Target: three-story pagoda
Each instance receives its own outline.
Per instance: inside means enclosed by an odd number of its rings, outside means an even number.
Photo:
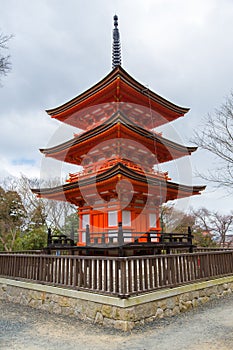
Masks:
[[[185,115],[189,109],[178,106],[168,101],[141,84],[128,74],[121,66],[121,55],[117,16],[114,16],[112,71],[94,86],[73,99],[56,108],[46,111],[53,118],[81,129],[81,133],[76,135],[70,140],[54,147],[39,150],[47,157],[51,157],[60,161],[71,163],[82,167],[82,171],[70,175],[66,184],[52,188],[35,189],[31,190],[40,197],[56,200],[64,200],[76,205],[79,218],[78,245],[86,245],[86,227],[91,234],[95,234],[95,243],[101,243],[102,232],[105,234],[105,242],[114,242],[117,234],[117,229],[120,222],[129,242],[134,240],[134,236],[139,232],[143,243],[143,235],[150,231],[161,232],[159,211],[162,204],[168,201],[199,194],[206,186],[189,186],[172,182],[167,173],[156,171],[158,164],[174,160],[189,155],[196,150],[196,147],[187,147],[171,141],[165,138],[154,130],[158,126],[171,122]]]

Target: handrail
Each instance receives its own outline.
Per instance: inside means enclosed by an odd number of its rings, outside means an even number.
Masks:
[[[122,257],[72,256],[39,255],[27,254],[0,254],[0,276],[8,278],[15,278],[26,281],[34,282],[92,292],[127,298],[135,294],[139,295],[163,288],[170,288],[189,283],[205,280],[217,278],[224,276],[233,275],[233,250],[229,251],[207,252],[163,255]]]

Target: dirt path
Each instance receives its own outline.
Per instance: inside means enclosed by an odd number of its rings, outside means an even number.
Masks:
[[[0,350],[8,349],[27,350],[69,350],[73,349],[84,350],[166,350],[233,350],[233,294],[220,300],[213,301],[199,308],[172,318],[160,320],[152,325],[137,329],[125,334],[114,330],[108,330],[76,320],[72,318],[53,315],[23,306],[10,304],[0,301]]]

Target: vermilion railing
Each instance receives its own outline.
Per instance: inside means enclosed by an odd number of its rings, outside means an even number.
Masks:
[[[8,278],[15,278],[40,283],[105,294],[126,298],[133,295],[155,291],[162,288],[168,288],[198,281],[211,279],[233,274],[233,251],[208,252],[204,252],[188,254],[178,254],[147,256],[123,257],[97,257],[75,256],[64,256],[21,254],[0,254],[0,276]]]
[[[78,172],[69,174],[69,179],[67,179],[67,182],[75,182],[91,173],[100,173],[109,169],[115,165],[119,163],[123,164],[129,168],[134,170],[140,173],[149,175],[153,174],[160,178],[164,180],[171,180],[168,176],[168,172],[164,172],[158,171],[152,168],[144,169],[139,165],[127,160],[119,158],[118,158],[106,161],[102,161],[94,164],[85,166],[83,169]]]

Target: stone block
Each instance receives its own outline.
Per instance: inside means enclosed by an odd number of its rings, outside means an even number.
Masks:
[[[155,309],[156,308],[152,307],[151,303],[144,303],[146,304],[137,305],[135,308],[135,312],[137,320],[138,319],[142,319],[146,317],[150,317],[150,316],[154,315],[155,311]]]
[[[101,306],[102,308],[101,304],[96,303],[88,301],[86,303],[86,313],[87,317],[89,317],[93,320],[95,319],[96,313],[101,311]],[[113,309],[113,307],[110,308]]]
[[[179,306],[176,305],[173,309],[172,311],[174,316],[175,315],[176,315],[180,313],[180,309]]]
[[[164,316],[166,317],[170,317],[173,316],[173,311],[170,309],[166,309],[164,312]]]
[[[117,320],[115,321],[114,322],[114,328],[117,329],[125,331],[129,331],[133,329],[134,327],[134,322],[125,321]]]
[[[103,319],[104,321],[103,315],[99,312],[97,312],[96,315],[94,322],[94,323],[101,324],[102,326],[103,322]]]
[[[31,299],[29,303],[28,304],[29,306],[37,309],[40,309],[42,305],[42,300],[36,299]]]
[[[186,312],[187,311],[187,307],[183,304],[181,302],[179,306],[180,312]]]
[[[59,306],[63,307],[67,307],[70,306],[69,298],[65,297],[60,297],[58,300],[58,302]]]
[[[27,296],[23,294],[21,294],[20,297],[20,304],[24,305],[28,305],[30,300],[28,300]]]
[[[70,307],[74,308],[78,306],[79,304],[79,299],[71,298],[69,298]]]
[[[177,298],[175,297],[170,297],[172,298],[168,298],[166,301],[167,310],[168,309],[173,309],[177,304]]]
[[[77,303],[74,307],[73,305],[73,308],[76,314],[83,312],[82,311],[82,304],[81,303]]]
[[[208,288],[203,288],[205,289],[201,289],[199,292],[199,296],[201,297],[205,297],[206,296],[208,292]]]
[[[192,299],[192,297],[191,293],[185,293],[181,295],[180,296],[179,300],[182,301],[187,301]]]
[[[60,306],[56,303],[54,303],[52,307],[52,312],[56,314],[61,314],[62,313],[62,309],[61,306]]]
[[[8,287],[7,284],[2,284],[1,286],[1,290],[4,291],[6,291]]]
[[[156,313],[155,316],[157,318],[163,318],[164,316],[164,310],[162,308],[158,308]]]
[[[199,291],[194,291],[190,292],[190,300],[197,299],[199,298]]]
[[[7,296],[7,292],[0,289],[0,299],[2,300],[6,300]]]
[[[150,316],[152,317],[145,318],[144,322],[146,323],[150,323],[154,321],[155,317],[154,316]]]
[[[152,315],[155,315],[157,311],[158,307],[158,302],[153,302],[149,303],[151,304],[151,309]]]
[[[193,299],[192,302],[192,306],[194,307],[196,307],[201,303],[197,300],[199,299]]]
[[[217,288],[218,294],[222,294],[223,290],[224,290],[223,285],[218,285]]]
[[[117,320],[133,321],[134,322],[143,318],[144,318],[144,311],[141,315],[140,313],[137,309],[137,307],[130,307],[125,309],[123,308],[113,308],[113,318]]]
[[[222,293],[223,296],[227,295],[231,293],[231,290],[229,293],[229,290],[224,290]]]
[[[74,310],[72,308],[68,307],[61,307],[61,311],[62,315],[71,316],[75,315],[74,314]],[[53,307],[52,311],[54,309],[54,305]]]
[[[51,301],[56,302],[54,303],[59,303],[60,296],[55,294],[51,294],[51,298],[50,296]]]
[[[117,321],[110,318],[104,317],[103,322],[103,326],[108,327],[116,328],[114,326]]]
[[[163,309],[161,310],[165,310],[167,307],[167,299],[162,299],[162,300],[158,302],[158,308]]]
[[[40,297],[40,293],[36,291],[32,291],[34,290],[30,291],[29,290],[29,295],[31,299],[38,300],[42,299]]]
[[[185,302],[185,307],[186,305],[188,311],[190,309],[193,307],[192,301],[189,300]]]
[[[101,311],[101,312],[104,318],[105,317],[109,319],[112,319],[113,317],[113,313],[112,306],[108,305],[103,305]]]
[[[18,296],[22,290],[14,287],[13,288],[11,287],[12,288],[7,288],[6,290],[7,294],[8,294],[13,297],[18,297]],[[30,295],[30,292],[26,293],[26,294]]]
[[[204,304],[208,302],[209,301],[209,297],[205,296],[200,298],[199,299],[202,305],[203,304]]]
[[[48,303],[42,303],[41,307],[39,308],[42,310],[52,313],[53,309],[53,305],[52,305]]]
[[[80,318],[81,313],[79,308],[75,307],[74,306],[73,313],[74,311],[74,316],[78,318]]]
[[[145,319],[141,319],[143,320],[138,321],[140,326],[144,326],[145,324]]]
[[[41,292],[41,293],[40,297],[42,301],[45,301],[47,296],[46,293],[47,292]]]
[[[213,300],[217,298],[217,294],[215,293],[213,294],[212,294],[208,296],[210,299],[211,300]]]

